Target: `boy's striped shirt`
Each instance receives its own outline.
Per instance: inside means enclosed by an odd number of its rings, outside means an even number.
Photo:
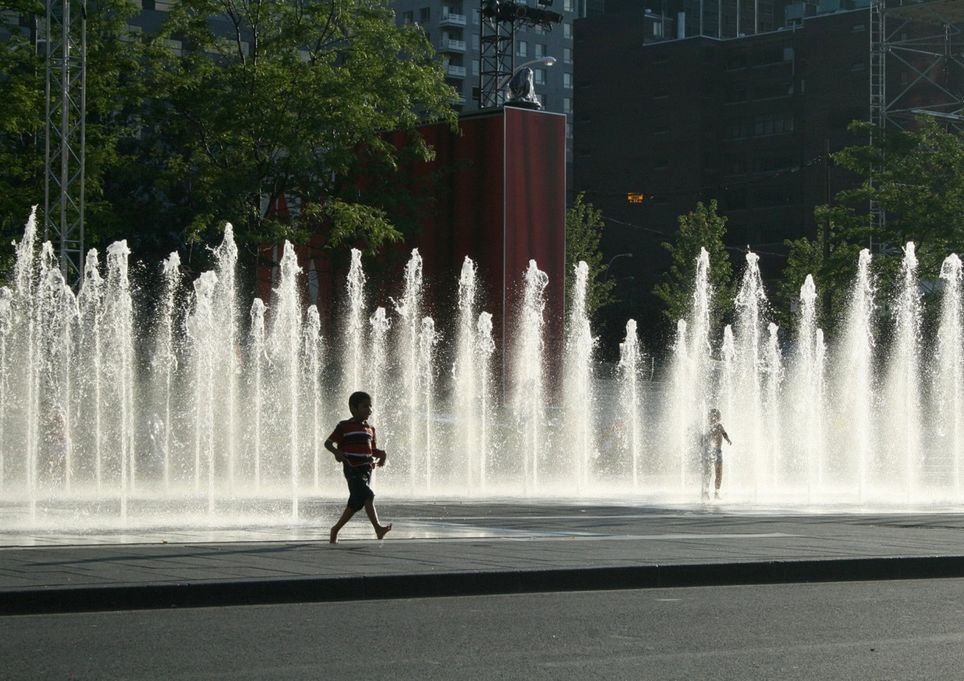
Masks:
[[[328,439],[335,443],[344,457],[345,464],[354,470],[363,471],[373,470],[374,464],[373,452],[377,451],[375,429],[367,423],[350,420],[345,420],[338,423]]]

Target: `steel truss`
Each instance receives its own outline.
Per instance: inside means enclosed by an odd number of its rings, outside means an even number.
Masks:
[[[55,245],[64,277],[72,285],[78,284],[83,274],[84,218],[86,79],[86,0],[46,0],[45,48],[46,63],[45,183],[44,192],[44,234]]]

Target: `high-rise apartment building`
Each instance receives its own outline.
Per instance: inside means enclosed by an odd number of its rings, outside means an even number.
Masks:
[[[459,108],[463,114],[479,110],[482,44],[482,2],[476,0],[396,0],[392,3],[399,25],[418,24],[424,31],[444,62],[447,80],[460,94]],[[512,54],[513,67],[517,69],[528,63],[533,70],[535,90],[545,111],[567,114],[567,161],[571,160],[573,97],[573,22],[580,14],[580,6],[576,0],[552,0],[551,10],[562,15],[562,22],[547,27],[516,24]],[[547,57],[553,57],[556,61],[551,67],[538,62]],[[535,0],[527,0],[531,7],[546,6]],[[527,5],[526,0],[522,0],[517,5]]]

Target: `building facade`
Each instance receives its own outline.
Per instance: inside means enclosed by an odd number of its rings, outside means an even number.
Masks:
[[[574,187],[603,212],[607,221],[602,246],[608,256],[630,252],[634,256],[613,265],[621,307],[613,316],[653,320],[661,308],[650,291],[670,262],[662,243],[673,240],[679,216],[691,212],[698,201],[718,200],[720,213],[727,218],[727,243],[738,266],[747,247],[759,253],[764,276],[777,276],[785,263],[785,240],[816,234],[813,208],[855,181],[827,161],[827,151],[866,141],[847,131],[851,120],[868,120],[869,11],[859,9],[812,16],[777,30],[727,39],[698,35],[654,40],[650,21],[638,7],[577,21],[576,35],[577,64],[574,163]]]
[[[393,0],[397,20],[400,25],[419,24],[443,60],[447,80],[460,95],[459,107],[460,113],[471,113],[480,110],[481,54],[482,23],[481,2],[476,0]],[[515,68],[548,57],[556,58],[555,65],[533,64],[535,89],[545,111],[567,114],[567,161],[571,160],[573,100],[573,22],[580,14],[580,4],[575,0],[552,0],[551,10],[562,15],[562,21],[548,28],[516,25],[512,58]],[[523,0],[515,4],[541,5],[535,0]]]

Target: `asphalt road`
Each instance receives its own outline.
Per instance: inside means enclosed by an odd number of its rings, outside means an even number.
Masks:
[[[434,679],[619,679],[860,680],[964,680],[964,580],[919,580],[557,593],[239,607],[0,617],[0,679],[13,681],[119,679],[178,681],[192,679],[272,680],[367,679],[419,680]]]

